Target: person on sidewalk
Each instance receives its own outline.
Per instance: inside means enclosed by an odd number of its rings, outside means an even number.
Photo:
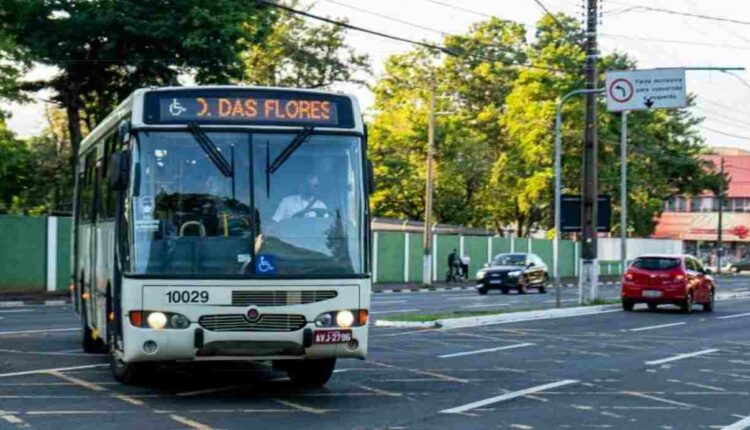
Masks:
[[[466,255],[465,255],[461,257],[461,275],[463,279],[464,280],[468,280],[469,269],[470,263],[470,256]]]
[[[456,277],[460,265],[460,261],[457,250],[453,249],[451,253],[449,254],[448,259],[448,272],[446,282],[451,282],[456,281]]]

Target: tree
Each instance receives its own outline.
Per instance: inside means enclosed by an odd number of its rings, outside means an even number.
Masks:
[[[74,167],[76,153],[82,138],[82,121],[91,128],[128,94],[140,86],[178,84],[179,75],[190,75],[199,83],[222,83],[241,78],[243,72],[241,54],[245,44],[262,42],[269,33],[273,19],[267,8],[256,6],[256,2],[224,0],[108,0],[88,1],[66,0],[0,0],[0,40],[8,41],[0,46],[5,57],[18,62],[35,62],[57,67],[59,73],[45,81],[25,83],[26,90],[53,89],[55,101],[65,110],[71,144],[70,163]]]
[[[243,55],[245,67],[243,82],[260,85],[286,87],[325,88],[335,83],[342,82],[365,84],[360,76],[371,73],[367,56],[359,54],[345,43],[345,30],[339,26],[322,24],[318,25],[310,23],[300,16],[279,9],[273,11],[275,24],[271,33],[263,44],[247,43],[247,48]],[[300,9],[296,1],[289,6]]]
[[[10,212],[16,198],[18,192],[26,186],[30,173],[30,155],[28,149],[24,143],[16,138],[7,128],[3,116],[0,114],[0,214],[6,213]]]

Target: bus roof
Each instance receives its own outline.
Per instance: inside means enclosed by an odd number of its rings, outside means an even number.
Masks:
[[[278,109],[279,100],[268,100],[274,96],[286,97],[283,101],[288,101],[289,97],[305,96],[309,98],[330,101],[338,104],[339,115],[334,120],[341,118],[352,119],[341,123],[326,119],[329,123],[314,124],[317,130],[339,130],[343,128],[358,132],[364,132],[364,126],[358,102],[354,96],[335,92],[309,89],[231,85],[213,85],[211,86],[181,86],[144,88],[136,90],[119,105],[84,139],[80,146],[79,154],[85,152],[95,142],[115,129],[123,119],[130,119],[132,129],[139,129],[152,127],[181,128],[195,120],[195,115],[192,116],[193,120],[183,120],[171,118],[167,121],[153,120],[154,112],[158,115],[158,108],[153,100],[171,93],[178,97],[192,96],[189,98],[178,98],[187,104],[199,98],[215,103],[219,96],[235,97],[235,103],[242,102],[242,107],[248,100],[248,95],[260,96],[257,101],[275,102]],[[306,126],[305,121],[295,121],[280,115],[276,117],[268,118],[253,123],[239,119],[232,121],[199,121],[207,127],[225,127],[282,128],[297,129]]]

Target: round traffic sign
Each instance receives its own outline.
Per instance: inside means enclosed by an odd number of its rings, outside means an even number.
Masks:
[[[619,103],[624,103],[628,101],[632,98],[634,91],[633,84],[629,80],[622,78],[612,81],[608,89],[608,93],[610,98]]]

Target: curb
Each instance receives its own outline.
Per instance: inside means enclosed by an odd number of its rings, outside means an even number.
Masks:
[[[501,314],[472,317],[452,318],[426,322],[396,321],[392,321],[376,320],[375,326],[398,328],[437,328],[450,329],[489,325],[502,324],[581,316],[621,311],[621,305],[600,305],[598,306],[586,306],[556,309],[525,311]]]
[[[31,301],[0,301],[0,308],[16,307],[33,306],[62,306],[70,304],[69,300],[35,300]]]
[[[417,289],[401,288],[375,290],[371,291],[375,294],[409,293],[421,293],[445,291],[460,290],[474,290],[476,286],[472,285],[471,286],[453,287],[443,287],[421,288]],[[599,286],[619,286],[620,282],[600,282]],[[577,288],[577,284],[567,283],[569,284],[560,284],[564,288]],[[554,287],[550,285],[550,289],[554,289]]]

